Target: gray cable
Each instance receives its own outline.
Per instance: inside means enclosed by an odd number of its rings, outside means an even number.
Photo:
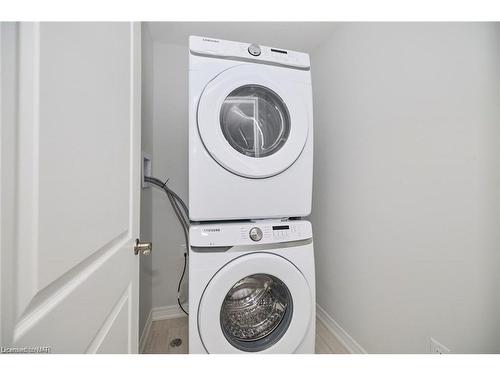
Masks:
[[[189,212],[187,207],[183,200],[172,190],[166,186],[168,179],[165,183],[158,179],[157,178],[145,176],[144,180],[162,189],[166,194],[169,200],[173,210],[177,217],[182,227],[184,235],[185,240],[186,250],[184,253],[184,264],[181,276],[178,283],[177,292],[177,301],[179,306],[186,315],[190,315],[183,307],[180,301],[180,290],[183,279],[185,274],[187,263],[187,259],[189,243]]]
[[[149,182],[164,190],[168,197],[176,214],[182,225],[185,233],[186,245],[188,242],[189,218],[189,212],[187,207],[183,200],[172,190],[164,183],[160,180],[156,178],[152,177],[145,176],[144,178],[146,182]],[[177,203],[180,203],[183,210],[183,213],[180,209]]]
[[[145,176],[144,178],[146,182],[149,182],[154,184],[163,189],[168,193],[172,195],[181,205],[188,218],[189,216],[189,211],[186,204],[184,202],[176,193],[167,186],[166,185],[166,181],[165,183],[159,179],[158,179],[154,177]]]

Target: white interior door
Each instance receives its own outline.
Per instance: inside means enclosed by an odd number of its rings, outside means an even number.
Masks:
[[[1,178],[1,343],[3,347],[49,347],[53,353],[136,353],[138,349],[138,284],[139,260],[133,251],[133,242],[139,235],[140,149],[140,25],[133,23],[5,23],[1,25]]]

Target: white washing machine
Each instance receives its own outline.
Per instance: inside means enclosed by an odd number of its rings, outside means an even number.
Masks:
[[[309,54],[292,51],[215,39],[190,36],[189,105],[189,202],[190,220],[197,221],[297,217],[309,216],[311,209],[313,160],[313,112]]]
[[[306,221],[293,221],[265,220],[263,221],[203,224],[190,226],[189,295],[189,353],[314,353],[315,345],[315,273],[311,224]]]

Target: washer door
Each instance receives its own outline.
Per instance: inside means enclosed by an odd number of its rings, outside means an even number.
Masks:
[[[198,106],[197,119],[200,136],[207,150],[221,166],[238,175],[251,178],[265,178],[281,173],[292,165],[300,155],[306,143],[309,127],[307,110],[301,94],[305,91],[304,85],[278,75],[275,67],[244,64],[225,70],[208,83],[201,95]]]
[[[198,310],[198,329],[203,344],[208,353],[253,353],[257,352],[276,353],[293,353],[302,342],[310,325],[312,297],[308,282],[303,275],[291,262],[276,254],[260,252],[241,256],[230,262],[216,273],[207,286],[201,298]]]

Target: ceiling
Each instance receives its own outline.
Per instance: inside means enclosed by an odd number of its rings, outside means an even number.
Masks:
[[[243,42],[254,43],[268,46],[300,51],[310,53],[323,42],[329,38],[337,27],[339,23],[327,22],[147,22],[153,41],[158,42],[188,46],[188,36],[193,35]]]

